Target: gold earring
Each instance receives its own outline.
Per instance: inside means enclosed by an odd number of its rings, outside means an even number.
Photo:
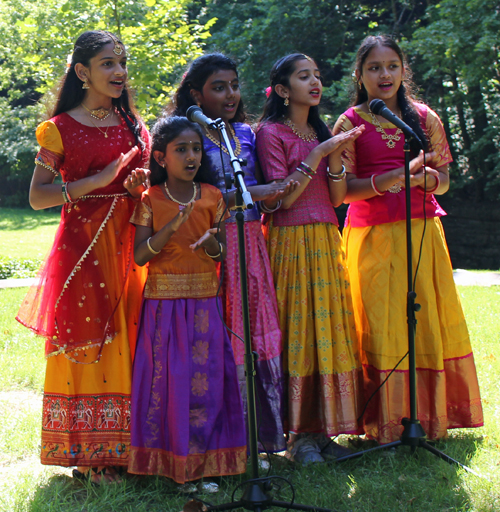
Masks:
[[[83,83],[82,88],[83,89],[85,90],[90,88],[89,84],[88,83],[88,79],[86,76],[85,79]]]
[[[360,91],[362,88],[362,82],[360,81],[358,81],[358,87]]]
[[[285,96],[284,105],[285,107],[289,106],[289,100],[288,95],[286,98]]]

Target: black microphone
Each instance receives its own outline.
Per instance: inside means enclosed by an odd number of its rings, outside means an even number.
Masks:
[[[186,117],[187,117],[189,121],[199,124],[204,127],[217,128],[216,121],[213,120],[205,115],[200,107],[193,105],[188,108],[186,113]]]
[[[414,138],[419,144],[423,148],[422,142],[416,134],[413,129],[397,116],[390,110],[388,108],[383,100],[379,99],[375,99],[370,102],[369,107],[372,112],[376,115],[380,115],[393,124],[398,128],[402,130],[406,137],[410,138]]]

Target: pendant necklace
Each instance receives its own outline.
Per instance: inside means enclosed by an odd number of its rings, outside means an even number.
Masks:
[[[100,121],[102,121],[106,119],[111,115],[113,108],[113,107],[108,108],[110,109],[105,109],[104,107],[100,107],[97,109],[90,109],[86,107],[83,103],[81,103],[82,107],[87,111],[92,118],[97,119]]]
[[[394,135],[388,134],[381,125],[380,121],[378,119],[371,110],[368,103],[367,104],[368,110],[373,122],[376,127],[376,131],[380,133],[383,140],[387,140],[386,144],[389,149],[393,149],[396,145],[396,144],[401,138],[402,131],[399,127]]]

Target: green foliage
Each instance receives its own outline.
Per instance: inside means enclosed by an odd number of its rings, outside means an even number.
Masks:
[[[41,260],[20,259],[0,257],[0,279],[23,278],[35,277],[41,264]]]
[[[75,39],[85,30],[94,29],[110,30],[118,34],[127,46],[129,53],[129,75],[131,88],[136,91],[136,104],[146,122],[153,120],[164,107],[183,66],[190,60],[201,54],[203,42],[210,36],[209,29],[214,21],[209,20],[204,24],[190,21],[186,13],[188,0],[142,0],[138,1],[108,0],[4,0],[0,3],[0,28],[2,35],[0,42],[0,107],[4,117],[0,130],[2,145],[0,149],[0,168],[7,177],[7,188],[0,190],[0,206],[27,206],[27,193],[37,147],[34,130],[41,117],[43,106],[35,104],[45,93],[49,105],[58,81],[66,69],[67,56],[71,53]]]

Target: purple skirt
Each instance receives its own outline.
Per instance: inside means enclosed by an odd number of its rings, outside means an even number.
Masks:
[[[132,388],[131,452],[128,471],[132,473],[167,476],[180,483],[204,477],[240,474],[246,471],[246,435],[235,364],[230,341],[217,312],[219,298],[204,299],[144,300],[133,371]]]

